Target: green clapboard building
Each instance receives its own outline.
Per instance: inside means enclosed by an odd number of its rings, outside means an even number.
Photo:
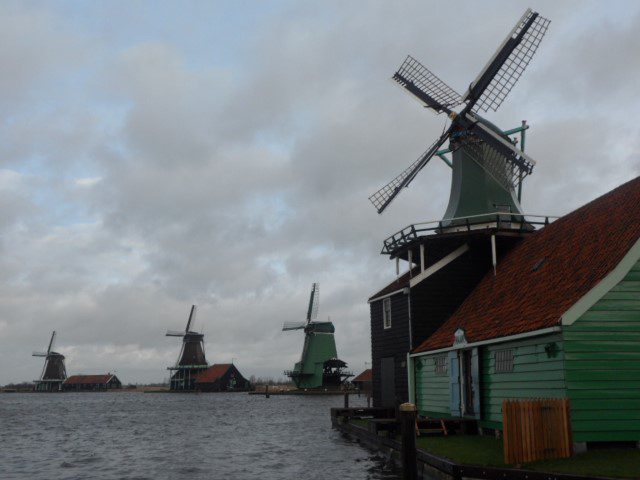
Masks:
[[[409,355],[409,392],[421,415],[442,418],[453,417],[475,419],[482,428],[502,429],[502,400],[518,398],[570,398],[573,442],[610,441],[640,441],[640,176],[532,234],[501,258],[499,250],[497,268],[488,273],[448,320]]]

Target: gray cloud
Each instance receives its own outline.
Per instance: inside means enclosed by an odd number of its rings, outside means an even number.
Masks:
[[[387,80],[408,52],[417,57],[460,92],[472,80],[525,7],[508,2],[487,3],[481,19],[469,3],[416,2],[395,6],[382,2],[363,7],[358,3],[299,4],[295,2],[267,15],[249,31],[238,25],[236,36],[210,50],[205,42],[198,50],[192,46],[223,18],[194,18],[178,23],[184,43],[153,29],[138,32],[70,28],[59,12],[16,8],[9,12],[22,28],[4,29],[0,54],[16,71],[0,82],[0,202],[0,383],[35,378],[41,365],[29,353],[44,346],[52,329],[59,330],[59,350],[67,355],[70,372],[117,370],[124,382],[161,380],[180,349],[177,340],[164,337],[164,330],[183,326],[191,303],[200,305],[197,329],[204,328],[209,361],[234,361],[248,374],[278,376],[299,357],[303,337],[295,332],[280,332],[282,321],[302,319],[311,282],[321,282],[320,317],[335,321],[339,354],[357,371],[363,368],[370,349],[367,297],[393,277],[393,265],[378,254],[383,238],[410,223],[440,218],[447,203],[450,173],[444,163],[434,161],[381,217],[376,214],[366,197],[410,164],[441,131],[446,120],[423,109]],[[526,148],[539,161],[534,174],[525,184],[525,210],[536,213],[563,214],[639,173],[640,130],[632,121],[638,106],[630,89],[638,75],[637,6],[620,3],[617,8],[583,3],[561,4],[546,2],[537,8],[554,22],[538,54],[501,111],[488,117],[506,129],[526,118],[531,124]],[[121,14],[115,4],[101,11],[116,25]]]

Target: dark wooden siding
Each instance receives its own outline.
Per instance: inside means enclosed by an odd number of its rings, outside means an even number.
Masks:
[[[381,376],[380,367],[382,358],[391,357],[395,358],[395,389],[398,402],[405,402],[408,398],[406,359],[409,347],[408,296],[402,293],[391,295],[392,326],[388,329],[383,329],[383,299],[370,303],[371,319],[372,362],[373,386],[373,398],[374,406],[379,406],[381,402]]]
[[[470,250],[456,259],[440,270],[411,289],[412,347],[417,347],[440,327],[455,311],[488,271],[491,267],[491,261],[490,250],[486,250],[473,245]]]
[[[436,250],[428,246],[426,269],[465,243],[469,244],[470,250],[412,288],[409,296],[399,293],[392,295],[392,329],[383,330],[382,299],[370,303],[371,317],[372,366],[373,374],[373,393],[374,405],[380,406],[381,398],[381,385],[380,364],[382,358],[394,357],[396,366],[395,377],[397,402],[408,401],[408,393],[406,359],[407,353],[425,340],[441,326],[455,311],[480,281],[491,269],[491,249],[490,236],[483,235],[466,238],[454,237],[445,243],[441,242]],[[507,253],[520,241],[520,237],[497,238],[498,261],[502,260]],[[409,320],[409,302],[411,302],[411,322]],[[411,338],[408,330],[411,323]],[[413,257],[418,259],[417,252]]]

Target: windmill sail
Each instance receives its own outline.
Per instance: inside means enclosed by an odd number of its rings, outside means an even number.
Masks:
[[[283,326],[282,331],[288,331],[293,330],[304,329],[308,322],[284,322]]]
[[[187,324],[185,330],[185,332],[189,332],[192,324],[194,322],[196,314],[197,309],[196,305],[192,305],[190,313]]]
[[[378,213],[382,213],[394,198],[398,195],[402,188],[408,186],[413,179],[417,174],[430,160],[447,139],[451,130],[451,126],[444,134],[425,151],[422,155],[400,174],[387,184],[369,197],[370,202],[376,207]]]
[[[473,107],[474,111],[482,110],[486,111],[491,110],[496,111],[514,86],[532,59],[548,28],[550,20],[542,17],[537,13],[528,9],[518,22],[466,93],[463,100],[476,99]]]
[[[56,335],[56,331],[53,331],[49,344],[47,349],[47,353],[50,353],[52,350]]]
[[[309,305],[307,311],[307,318],[306,316],[307,323],[316,318],[317,318],[318,307],[319,301],[319,284],[313,282],[310,296]]]
[[[395,81],[424,103],[428,107],[439,113],[462,103],[462,99],[460,95],[434,74],[417,60],[409,55],[401,65],[392,78]]]

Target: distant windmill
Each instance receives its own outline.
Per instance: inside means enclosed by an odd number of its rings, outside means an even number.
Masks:
[[[465,217],[481,216],[487,212],[522,214],[516,189],[520,190],[523,179],[532,172],[535,161],[516,146],[506,134],[479,115],[478,111],[497,110],[520,77],[531,60],[548,28],[550,21],[528,8],[476,79],[472,82],[464,95],[459,94],[411,56],[407,57],[393,77],[396,82],[437,114],[446,113],[452,123],[435,142],[408,168],[369,198],[379,213],[383,212],[404,187],[408,186],[424,166],[436,155],[441,156],[440,148],[448,139],[452,156],[452,180],[450,197],[444,220]],[[459,112],[451,110],[458,105],[465,105]],[[446,225],[457,222],[442,222]]]
[[[283,372],[292,379],[298,388],[338,387],[352,374],[344,370],[348,364],[337,358],[337,353],[334,335],[335,329],[331,321],[323,322],[312,321],[317,317],[319,298],[319,284],[313,282],[305,322],[285,322],[282,331],[299,330],[304,330],[305,336],[301,360],[296,363],[293,370]]]
[[[45,392],[60,391],[63,383],[67,376],[64,362],[65,358],[62,354],[53,351],[56,334],[53,330],[46,352],[33,352],[32,356],[45,358],[45,363],[40,378],[35,383],[35,390]]]
[[[166,336],[183,338],[181,352],[175,365],[167,369],[173,372],[170,381],[170,390],[191,390],[194,388],[195,378],[201,371],[209,367],[205,357],[203,334],[190,330],[196,315],[196,305],[192,305],[185,330],[183,331],[167,331]]]

